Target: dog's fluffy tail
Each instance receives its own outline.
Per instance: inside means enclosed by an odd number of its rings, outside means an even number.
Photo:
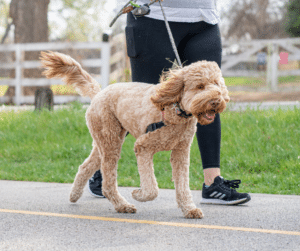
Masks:
[[[65,83],[73,86],[78,93],[83,96],[88,96],[92,99],[97,93],[101,91],[100,86],[95,79],[90,76],[81,66],[78,62],[69,56],[61,53],[48,51],[49,52],[41,52],[41,57],[40,57],[42,65],[47,69],[42,73],[48,78],[62,78]]]

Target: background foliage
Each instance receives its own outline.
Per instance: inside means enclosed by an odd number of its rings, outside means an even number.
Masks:
[[[293,37],[300,37],[300,0],[293,0],[292,2],[291,0],[287,6],[287,10],[286,23],[286,31]]]

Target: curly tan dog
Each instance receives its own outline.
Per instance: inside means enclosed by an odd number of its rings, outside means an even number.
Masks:
[[[162,75],[159,85],[140,83],[120,83],[114,84],[101,91],[98,83],[72,58],[64,54],[53,52],[42,52],[42,64],[46,69],[44,73],[48,78],[63,78],[64,82],[74,87],[81,95],[90,97],[92,101],[86,113],[86,121],[93,140],[93,149],[90,155],[79,168],[70,195],[70,202],[76,202],[81,196],[85,185],[94,172],[100,169],[103,177],[102,192],[113,205],[118,213],[136,213],[136,207],[130,204],[119,193],[117,187],[117,164],[120,157],[121,150],[127,131],[136,138],[134,149],[136,155],[141,187],[141,189],[133,190],[132,195],[135,200],[143,202],[154,200],[158,195],[158,185],[154,174],[153,163],[153,155],[160,151],[172,151],[171,156],[172,173],[175,184],[177,201],[186,218],[202,218],[203,214],[194,204],[189,187],[189,160],[190,148],[196,129],[197,120],[202,126],[212,123],[216,114],[224,110],[229,99],[227,88],[218,65],[214,62],[200,61],[180,69],[172,70]],[[162,121],[166,125],[156,130],[146,133],[147,127],[152,124]]]

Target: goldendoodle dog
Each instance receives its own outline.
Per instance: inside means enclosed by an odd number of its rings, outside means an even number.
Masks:
[[[117,179],[117,166],[125,136],[128,132],[136,138],[134,149],[136,155],[141,188],[133,191],[132,195],[135,200],[142,202],[154,200],[158,195],[159,188],[154,174],[153,159],[154,154],[160,151],[171,151],[172,174],[175,185],[177,203],[186,218],[202,218],[204,213],[194,204],[189,186],[189,176],[190,148],[196,129],[196,122],[204,126],[213,122],[216,114],[223,112],[229,99],[227,89],[219,67],[215,62],[200,61],[179,69],[170,70],[162,74],[159,85],[132,82],[113,84],[101,91],[99,84],[83,69],[81,65],[69,56],[55,52],[42,52],[41,56],[42,64],[46,69],[44,73],[47,78],[62,78],[66,84],[71,85],[83,96],[91,97],[91,103],[86,113],[86,122],[93,140],[93,148],[90,155],[79,168],[73,184],[70,196],[70,201],[75,202],[79,199],[88,180],[100,168],[103,178],[102,189],[104,194],[113,205],[116,211],[122,213],[135,213],[136,209],[134,205],[128,203],[118,190]]]

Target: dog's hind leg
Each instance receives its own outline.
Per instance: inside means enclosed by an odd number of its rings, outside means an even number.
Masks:
[[[120,194],[118,190],[117,177],[117,165],[119,158],[119,153],[114,152],[114,153],[108,151],[110,150],[106,148],[105,154],[102,158],[102,163],[101,168],[103,181],[102,182],[102,191],[103,193],[113,205],[116,211],[120,213],[135,213],[136,209],[134,205],[128,203],[124,197]]]
[[[195,206],[189,186],[189,157],[190,145],[183,142],[177,148],[172,150],[171,157],[172,173],[176,191],[176,197],[179,208],[183,211],[185,218],[203,218],[203,214],[201,210]]]
[[[101,116],[97,115],[99,112],[88,111],[86,116],[89,129],[94,140],[100,152],[101,160],[101,172],[103,180],[102,183],[102,191],[105,196],[113,205],[116,211],[120,213],[135,213],[136,209],[134,205],[128,203],[121,195],[118,190],[117,177],[117,169],[118,161],[120,158],[122,145],[124,141],[126,133],[127,132],[120,124],[113,114],[109,114],[108,109],[101,114]]]
[[[74,181],[73,184],[70,196],[70,200],[71,202],[75,202],[82,196],[83,190],[88,180],[96,171],[100,169],[101,161],[99,152],[94,143],[93,146],[94,146],[90,155],[79,168]]]

